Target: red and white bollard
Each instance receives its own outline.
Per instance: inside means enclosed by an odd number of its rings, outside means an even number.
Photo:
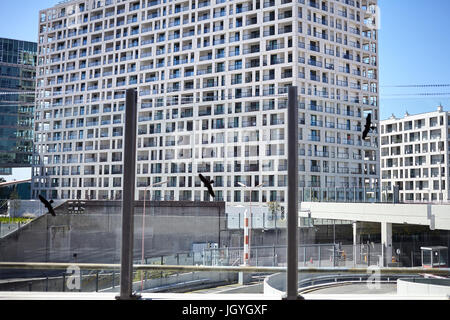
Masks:
[[[249,236],[249,221],[248,210],[246,209],[244,213],[244,266],[248,266],[249,264],[250,253]]]

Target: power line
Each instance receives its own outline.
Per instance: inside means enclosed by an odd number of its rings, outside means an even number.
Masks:
[[[450,92],[447,93],[445,92],[441,93],[404,93],[392,94],[380,95],[380,97],[393,96],[443,96],[450,95]]]
[[[450,84],[411,84],[407,85],[384,85],[379,87],[390,88],[416,88],[435,87],[450,87]]]
[[[380,97],[380,101],[394,100],[403,101],[432,101],[440,99],[438,100],[441,101],[446,101],[450,100],[450,94],[449,96],[429,97],[430,96],[414,97],[407,97],[403,96],[391,97]]]

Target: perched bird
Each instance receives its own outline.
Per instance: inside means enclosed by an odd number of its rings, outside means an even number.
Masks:
[[[373,124],[372,126],[371,117],[371,113],[369,113],[366,118],[366,122],[362,135],[362,139],[365,140],[370,130],[374,130],[376,128]]]
[[[202,174],[199,174],[200,179],[208,190],[209,194],[214,198],[215,198],[215,194],[213,190],[212,185],[214,182],[213,180],[209,180],[205,178]]]
[[[52,216],[56,216],[55,212],[51,204],[53,203],[53,200],[48,201],[42,196],[40,195],[38,196],[40,200],[45,206],[48,210],[48,211]]]

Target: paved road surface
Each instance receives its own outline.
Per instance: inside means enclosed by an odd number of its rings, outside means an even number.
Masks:
[[[369,288],[366,283],[362,284],[348,284],[329,287],[312,291],[310,293],[317,294],[377,294],[396,295],[397,289],[396,283],[388,284],[380,284],[380,289],[373,288]]]
[[[229,294],[244,293],[248,294],[252,293],[261,294],[263,293],[263,284],[261,283],[255,283],[257,284],[242,285],[238,284],[234,284],[228,285],[212,288],[198,290],[190,292],[191,293],[202,294]]]

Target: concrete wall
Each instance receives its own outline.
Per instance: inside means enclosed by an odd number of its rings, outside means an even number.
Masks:
[[[46,214],[39,217],[19,230],[8,235],[0,240],[0,261],[21,262],[65,262],[120,263],[121,223],[122,214],[121,201],[88,201],[85,206],[85,213],[69,214],[67,204],[63,205],[56,209],[56,217]],[[224,202],[176,202],[168,202],[146,203],[146,210],[144,234],[145,238],[145,256],[149,257],[154,256],[172,254],[179,252],[191,251],[193,242],[210,242],[223,243],[225,225]],[[134,221],[135,229],[135,236],[134,253],[135,259],[140,260],[141,252],[143,205],[142,201],[137,201]]]
[[[19,262],[69,262],[92,263],[120,263],[122,201],[86,201],[84,213],[69,213],[69,204],[65,203],[57,208],[55,217],[45,214],[37,218],[19,230],[8,235],[0,240],[0,261]],[[226,218],[224,202],[146,202],[144,235],[145,239],[145,257],[152,257],[192,251],[192,243],[219,243],[221,247],[238,247],[243,245],[243,229],[228,229]],[[252,246],[272,246],[286,243],[286,228],[278,229],[255,229],[252,233]],[[141,254],[143,209],[143,201],[136,201],[135,222],[134,260],[140,260]],[[312,228],[301,228],[299,234],[299,243],[314,243]],[[285,261],[283,251],[279,257],[279,261]],[[42,271],[34,276],[43,275]]]
[[[402,296],[431,296],[450,297],[450,279],[397,279],[397,295]]]

